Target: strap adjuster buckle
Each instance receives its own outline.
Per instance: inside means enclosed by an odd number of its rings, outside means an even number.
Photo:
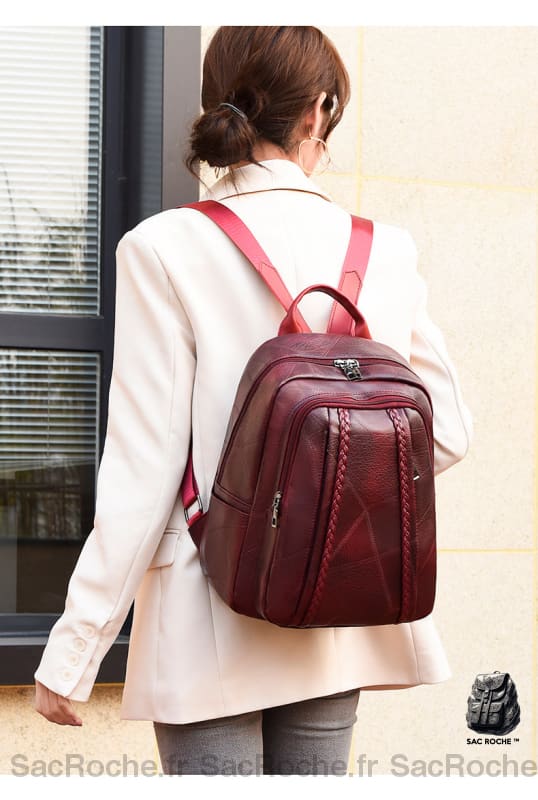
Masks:
[[[193,520],[195,516],[202,514],[203,512],[202,500],[199,494],[197,493],[195,501],[188,506],[184,510],[185,519],[187,524]],[[194,512],[193,516],[189,519],[189,511],[195,503],[198,503],[199,509]]]

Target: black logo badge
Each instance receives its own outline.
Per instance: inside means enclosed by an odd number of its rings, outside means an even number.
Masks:
[[[518,700],[516,687],[508,672],[495,671],[491,673],[482,673],[477,675],[473,683],[468,700],[468,709],[466,714],[467,726],[474,731],[491,734],[503,735],[513,730],[520,723],[520,708]]]

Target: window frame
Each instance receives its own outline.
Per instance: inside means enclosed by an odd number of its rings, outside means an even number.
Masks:
[[[0,317],[0,341],[2,347],[91,351],[100,354],[99,420],[99,460],[102,456],[106,433],[109,386],[112,372],[115,298],[115,251],[119,238],[142,219],[159,211],[198,199],[198,183],[182,164],[181,142],[185,144],[189,126],[199,112],[201,71],[201,27],[195,26],[103,26],[103,92],[102,105],[100,254],[100,314],[93,316],[1,312]],[[0,614],[0,686],[33,686],[35,672],[52,626],[61,614],[37,613]],[[123,683],[133,612],[132,605],[122,629],[102,661],[95,683]]]

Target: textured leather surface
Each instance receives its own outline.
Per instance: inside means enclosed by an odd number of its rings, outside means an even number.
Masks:
[[[473,683],[468,700],[468,706],[466,717],[468,727],[478,732],[503,735],[514,729],[520,721],[520,709],[516,687],[509,673],[497,672],[491,673],[485,673],[477,675]]]
[[[289,333],[267,340],[253,353],[244,370],[230,418],[208,510],[189,527],[200,552],[202,568],[226,603],[239,613],[268,620],[284,627],[380,625],[420,619],[430,613],[434,605],[436,576],[435,503],[431,399],[423,383],[402,356],[384,344],[357,336],[316,333]],[[362,379],[349,380],[333,360],[352,357],[359,361]],[[272,504],[276,491],[282,491],[279,525],[272,527]],[[346,464],[343,470],[341,409],[346,409]],[[407,546],[401,534],[407,517]],[[399,442],[390,409],[397,420]],[[320,570],[324,575],[320,591]]]

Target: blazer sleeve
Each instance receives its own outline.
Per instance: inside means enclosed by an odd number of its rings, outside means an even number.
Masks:
[[[69,581],[64,611],[52,628],[34,677],[60,695],[79,701],[88,700],[103,658],[115,640],[127,615],[141,581],[152,559],[173,509],[187,460],[191,426],[191,402],[196,360],[194,336],[185,311],[154,248],[137,229],[125,233],[116,248],[116,287],[113,361],[105,442],[97,478],[94,526],[84,543]]]
[[[474,428],[472,415],[463,398],[460,382],[455,366],[449,354],[443,333],[430,317],[428,309],[428,290],[426,282],[417,267],[417,247],[413,238],[408,232],[413,253],[414,271],[413,275],[415,304],[412,327],[410,365],[423,380],[430,394],[433,410],[434,456],[434,475],[439,474],[464,458],[474,437]]]

